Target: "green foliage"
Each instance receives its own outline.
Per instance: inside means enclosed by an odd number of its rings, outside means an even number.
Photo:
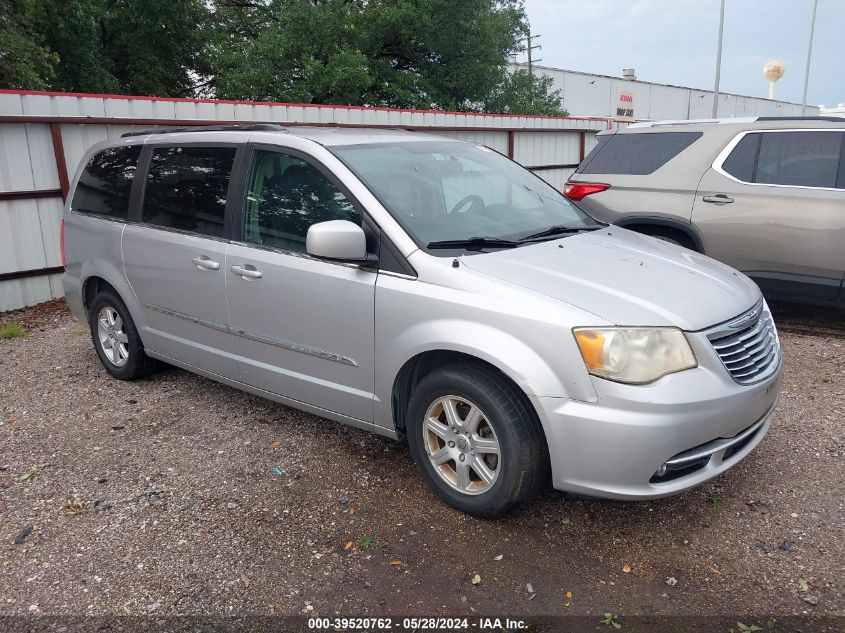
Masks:
[[[224,27],[212,54],[217,95],[224,98],[462,110],[477,110],[504,78],[508,54],[517,49],[525,18],[521,3],[516,0],[374,0],[366,2],[343,0],[273,0],[267,4],[245,6],[231,1],[218,3],[218,23]]]
[[[526,68],[520,68],[506,76],[503,80],[494,90],[485,103],[485,111],[494,113],[527,114],[557,116],[565,116],[569,113],[561,106],[561,95],[560,90],[552,90],[553,81],[551,77],[540,75],[532,75]]]
[[[21,324],[14,322],[8,322],[0,325],[0,339],[8,339],[22,337],[26,335],[27,329]]]
[[[604,613],[602,619],[599,621],[603,624],[607,626],[611,626],[615,629],[621,629],[622,625],[618,621],[618,616],[612,613],[608,612]]]
[[[22,0],[6,0],[0,11],[0,86],[14,88],[172,96],[187,96],[194,92],[201,73],[207,70],[208,9],[202,0]]]
[[[219,98],[537,114],[561,114],[558,93],[551,90],[551,81],[518,71],[511,75],[506,70],[509,55],[523,50],[520,41],[528,26],[522,0],[62,0],[0,0],[0,87],[169,96],[215,96]]]
[[[28,0],[3,0],[0,4],[0,88],[25,89],[47,89],[54,77],[54,69],[59,57],[45,45],[44,39],[39,31],[32,2]]]

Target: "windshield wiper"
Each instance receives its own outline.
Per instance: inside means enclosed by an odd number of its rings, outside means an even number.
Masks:
[[[492,237],[469,237],[471,238],[448,240],[434,241],[427,244],[428,249],[466,249],[470,250],[488,248],[513,248],[519,245],[518,241]]]
[[[583,231],[591,231],[603,228],[606,224],[595,224],[577,227],[562,225],[553,226],[543,230],[523,237],[518,240],[518,243],[523,243],[549,237],[568,234],[577,233]]]

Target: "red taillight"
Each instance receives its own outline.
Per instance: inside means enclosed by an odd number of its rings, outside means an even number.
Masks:
[[[610,188],[610,184],[600,183],[585,183],[568,181],[564,186],[564,195],[571,200],[576,201],[580,201],[587,196],[595,193],[604,191]]]
[[[62,219],[60,226],[60,249],[61,263],[63,267],[66,267],[65,241],[65,228],[64,219]]]

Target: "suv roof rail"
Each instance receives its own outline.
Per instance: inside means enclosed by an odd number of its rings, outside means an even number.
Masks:
[[[189,126],[162,128],[152,129],[140,131],[127,132],[121,135],[121,138],[146,135],[194,132],[225,131],[265,131],[288,132],[288,129],[278,124],[268,123],[249,123],[245,124],[239,124],[208,126]]]
[[[669,120],[647,121],[637,122],[629,125],[622,129],[633,128],[639,128],[663,126],[678,125],[716,124],[731,123],[751,123],[757,121],[758,117],[736,117],[734,118],[698,119],[676,120]]]
[[[757,117],[757,121],[824,121],[845,123],[845,118],[833,116],[765,116],[763,117]]]
[[[782,121],[821,121],[842,123],[845,124],[845,117],[827,116],[761,116],[759,117],[729,117],[710,119],[671,120],[649,121],[644,121],[633,123],[622,129],[637,128],[644,128],[662,126],[709,124],[727,124]]]

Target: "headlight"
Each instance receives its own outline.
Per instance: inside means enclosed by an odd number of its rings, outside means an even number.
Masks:
[[[588,370],[593,375],[619,382],[634,384],[642,384],[652,382],[667,374],[697,367],[697,361],[683,332],[675,328],[575,328],[573,332]]]

